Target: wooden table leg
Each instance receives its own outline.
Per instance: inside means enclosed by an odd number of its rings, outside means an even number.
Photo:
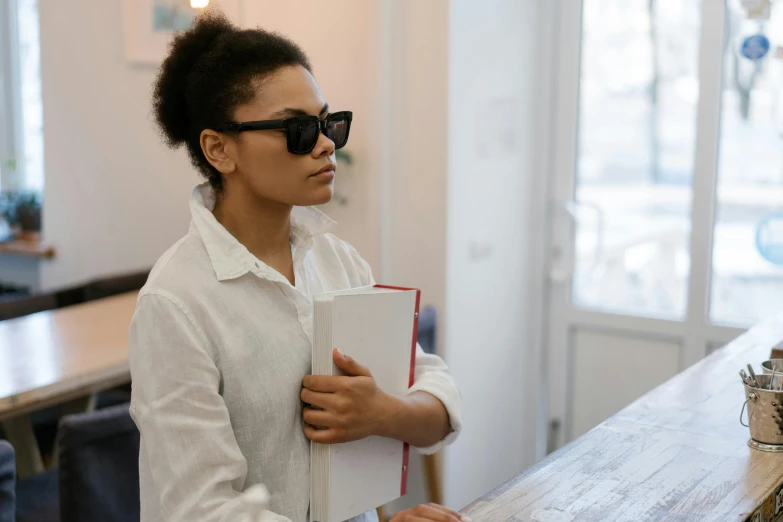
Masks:
[[[425,476],[428,491],[429,501],[438,504],[442,504],[443,500],[440,471],[439,473],[439,453],[431,455],[423,455]]]
[[[16,456],[17,477],[22,478],[44,471],[44,467],[39,447],[34,433],[29,415],[21,415],[21,416],[6,420],[2,422],[3,428],[9,441],[14,447]]]

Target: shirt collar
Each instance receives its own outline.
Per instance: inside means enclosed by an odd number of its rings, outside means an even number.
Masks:
[[[192,220],[192,226],[201,238],[206,248],[217,279],[221,281],[240,277],[250,271],[260,269],[266,272],[276,272],[258,259],[217,221],[212,212],[215,205],[215,194],[208,182],[195,187],[191,196],[190,205]],[[314,237],[328,232],[336,223],[322,212],[314,207],[298,207],[294,206],[291,215],[291,244],[301,253],[310,249]]]

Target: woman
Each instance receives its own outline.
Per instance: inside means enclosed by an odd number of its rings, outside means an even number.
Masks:
[[[159,73],[154,92],[154,111],[163,136],[171,147],[185,146],[194,166],[208,181],[194,190],[191,201],[192,222],[188,234],[160,257],[140,295],[130,334],[130,354],[133,389],[131,412],[141,434],[140,471],[142,522],[209,521],[307,521],[309,503],[309,440],[330,444],[376,435],[397,438],[431,453],[455,438],[461,426],[460,396],[441,359],[418,351],[415,384],[404,398],[382,393],[365,367],[334,350],[334,360],[347,377],[312,377],[310,373],[313,294],[375,283],[368,265],[351,246],[328,233],[332,220],[310,206],[325,203],[333,196],[334,150],[345,145],[350,130],[351,112],[330,113],[304,53],[290,40],[262,30],[239,30],[217,13],[199,17],[192,28],[176,37]],[[458,515],[439,506],[427,505],[396,515],[393,521],[461,520]],[[374,512],[354,520],[376,521]]]

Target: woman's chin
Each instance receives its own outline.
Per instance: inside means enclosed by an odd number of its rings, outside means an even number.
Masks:
[[[309,206],[322,205],[327,203],[331,201],[334,195],[333,185],[329,184],[319,188],[318,190],[315,190],[308,194],[307,200],[308,202],[301,205],[302,206]]]

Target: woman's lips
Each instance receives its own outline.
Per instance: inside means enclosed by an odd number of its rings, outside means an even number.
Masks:
[[[335,170],[329,169],[330,170],[325,170],[315,174],[310,177],[317,180],[326,182],[327,181],[332,181],[335,177]]]

